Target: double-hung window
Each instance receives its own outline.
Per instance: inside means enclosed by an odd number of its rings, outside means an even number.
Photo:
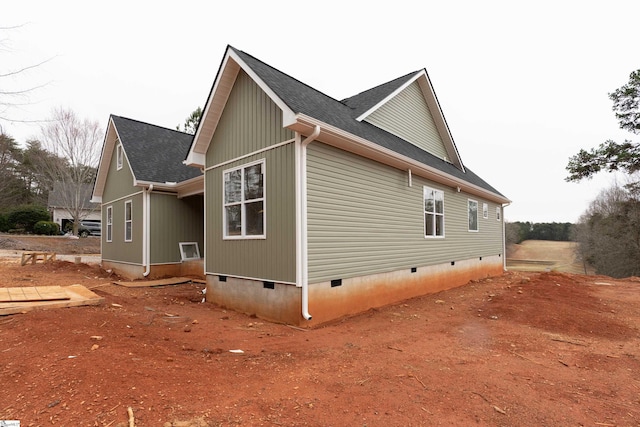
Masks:
[[[132,242],[132,201],[125,201],[125,219],[124,228],[125,234],[124,238],[125,242]]]
[[[223,229],[225,238],[265,238],[265,163],[263,159],[237,168],[225,170],[223,174],[224,179],[223,200],[224,211],[223,216]]]
[[[122,169],[123,165],[123,153],[122,146],[121,144],[117,144],[116,149],[117,170],[118,170]]]
[[[478,231],[478,202],[472,199],[468,199],[468,231]]]
[[[106,241],[108,242],[112,242],[112,238],[113,212],[113,207],[109,205],[106,209]]]
[[[489,213],[489,208],[487,203],[483,203],[483,217],[484,219],[488,219]]]
[[[425,232],[425,237],[444,237],[444,192],[440,190],[436,190],[428,187],[424,187],[424,210]]]

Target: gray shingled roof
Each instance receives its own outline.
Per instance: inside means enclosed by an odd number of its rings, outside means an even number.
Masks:
[[[380,146],[388,149],[504,197],[501,193],[466,167],[464,172],[453,165],[410,143],[375,126],[363,121],[359,122],[355,119],[363,112],[383,99],[420,71],[411,73],[371,89],[341,102],[324,94],[272,67],[244,52],[229,46],[276,94],[293,112],[303,114],[321,121],[372,142]]]
[[[349,98],[344,99],[340,102],[350,107],[353,111],[353,117],[358,117],[391,94],[419,72],[413,72],[395,79],[391,81],[365,91]]]
[[[193,139],[193,135],[118,116],[112,115],[112,119],[136,180],[160,183],[171,182],[181,182],[201,175],[199,169],[184,165],[183,162],[188,152]]]

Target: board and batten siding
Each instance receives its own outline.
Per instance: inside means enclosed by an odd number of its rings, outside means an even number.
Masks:
[[[152,192],[150,196],[151,207],[150,214],[150,260],[151,264],[172,263],[181,262],[179,242],[197,242],[201,256],[204,252],[204,228],[203,197],[199,195],[179,199],[175,195]]]
[[[102,199],[102,231],[101,235],[102,245],[102,256],[104,260],[136,264],[142,264],[142,241],[143,213],[141,189],[133,185],[133,176],[127,158],[123,154],[123,166],[119,171],[117,168],[116,153],[118,149],[114,148],[112,154],[108,172],[108,178],[105,183]],[[124,203],[130,200],[132,201],[132,212],[133,216],[132,229],[132,242],[124,242]],[[112,206],[113,211],[112,224],[112,242],[107,242],[107,229],[106,211],[108,206]]]
[[[206,167],[213,166],[265,148],[281,142],[294,138],[294,133],[282,127],[282,111],[269,97],[244,71],[240,71],[232,89],[206,155]]]
[[[123,167],[119,170],[117,170],[117,166],[116,155],[117,149],[114,147],[108,171],[108,179],[106,180],[102,198],[103,204],[139,191],[141,190],[133,185],[134,179],[126,157],[123,153]]]
[[[205,267],[207,273],[288,283],[295,283],[296,265],[295,174],[295,145],[290,143],[218,168],[207,170],[205,174],[206,202],[206,237],[207,245]],[[265,188],[264,187],[266,216],[265,229],[266,239],[223,239],[223,171],[264,158]]]
[[[295,147],[292,143],[251,155],[256,152],[293,139],[294,133],[282,127],[282,112],[276,105],[244,71],[240,70],[206,154],[205,189],[205,208],[206,236],[205,271],[209,273],[278,282],[295,282],[296,267],[295,262]],[[223,171],[265,158],[265,206],[266,212],[265,239],[223,239]]]
[[[309,283],[317,283],[340,278],[348,278],[464,260],[478,257],[502,254],[502,222],[496,219],[496,204],[465,194],[414,175],[411,188],[408,184],[408,173],[314,141],[309,145],[307,162],[308,174],[308,235]],[[424,185],[444,192],[445,238],[424,238],[424,206],[423,191]],[[479,232],[468,232],[467,202],[469,197],[479,202]],[[482,218],[482,203],[489,203],[489,219]]]
[[[363,120],[402,138],[442,159],[452,160],[447,158],[447,153],[430,111],[418,83],[414,82]]]
[[[142,264],[143,210],[142,193],[138,193],[127,197],[123,198],[111,203],[104,203],[102,209],[102,222],[103,226],[101,239],[103,239],[102,248],[102,260],[113,261],[136,264]],[[125,242],[125,203],[130,200],[132,204],[132,242]],[[112,242],[106,242],[106,225],[107,227],[106,212],[108,206],[113,206],[113,211],[112,222],[113,226],[112,233]]]

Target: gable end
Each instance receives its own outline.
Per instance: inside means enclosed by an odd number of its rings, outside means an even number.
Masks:
[[[374,111],[364,120],[413,144],[450,163],[451,161],[421,90],[417,82],[413,82],[394,97]]]

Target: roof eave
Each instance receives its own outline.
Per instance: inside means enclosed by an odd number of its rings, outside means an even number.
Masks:
[[[394,91],[356,118],[357,121],[362,121],[389,101],[395,97],[410,85],[417,81],[428,107],[430,111],[439,134],[443,142],[448,156],[456,166],[464,172],[464,166],[441,108],[427,72],[424,68],[423,70],[419,71],[412,77]]]
[[[321,128],[320,135],[315,139],[327,144],[383,163],[401,170],[411,169],[412,173],[461,191],[482,197],[495,202],[505,204],[511,202],[508,198],[432,167],[367,140],[305,115],[297,114],[295,122],[287,127],[292,130],[307,135],[311,133],[317,124]]]
[[[142,180],[134,180],[134,186],[146,188],[153,186],[153,190],[160,191],[165,191],[175,193],[177,193],[179,197],[184,197],[195,194],[201,194],[204,190],[204,175],[200,175],[190,179],[178,182],[158,182]]]
[[[102,197],[104,190],[113,152],[119,138],[112,116],[110,116],[106,130],[97,172],[93,190],[91,200],[101,200],[97,203],[101,203]]]
[[[208,99],[204,109],[202,119],[195,134],[194,139],[184,164],[197,167],[205,167],[206,154],[238,74],[241,69],[248,74],[251,78],[271,99],[283,111],[283,126],[287,126],[294,114],[286,104],[253,70],[236,52],[232,47],[228,46]]]
[[[419,76],[424,78],[418,78],[418,83],[424,94],[426,94],[425,99],[430,110],[438,131],[445,142],[445,148],[450,158],[464,173],[466,171],[450,130],[436,94],[426,69],[423,69]]]

